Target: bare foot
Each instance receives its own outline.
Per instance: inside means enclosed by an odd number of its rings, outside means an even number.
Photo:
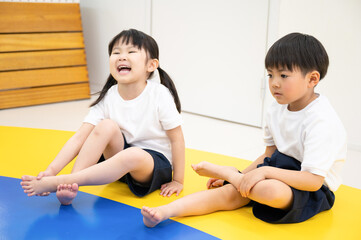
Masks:
[[[40,195],[44,193],[51,192],[55,192],[57,188],[58,183],[57,185],[56,177],[43,177],[43,178],[39,180],[34,176],[25,175],[21,178],[22,180],[20,184],[24,190],[24,193],[27,193],[28,196]]]
[[[143,220],[144,224],[148,227],[154,227],[161,222],[167,219],[159,208],[153,208],[145,207],[145,206],[141,209],[141,213],[143,216]]]
[[[211,163],[209,162],[203,161],[197,164],[192,164],[192,167],[195,172],[201,176],[203,176],[220,179],[227,180],[228,180],[227,177],[231,174],[238,173],[238,171],[235,167],[227,166],[222,166]]]
[[[72,184],[62,184],[58,185],[56,195],[59,201],[62,205],[70,205],[75,197],[76,197],[78,190],[78,184],[74,183]]]

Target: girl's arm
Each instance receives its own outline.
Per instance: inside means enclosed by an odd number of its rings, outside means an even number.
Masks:
[[[58,174],[64,167],[76,157],[88,136],[89,136],[95,125],[88,123],[83,123],[73,136],[68,140],[60,151],[55,158],[49,165],[45,171],[39,173],[37,178],[40,179],[44,176],[54,176]]]
[[[181,126],[175,127],[177,128],[165,131],[171,143],[172,156],[173,164],[173,181],[162,185],[161,188],[161,195],[170,197],[174,192],[178,196],[182,190],[184,181],[185,155],[185,144],[182,130]]]

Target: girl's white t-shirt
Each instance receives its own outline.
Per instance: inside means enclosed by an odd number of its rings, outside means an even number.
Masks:
[[[96,125],[103,119],[110,119],[116,122],[124,135],[127,142],[132,145],[144,149],[150,149],[161,153],[166,156],[168,160],[172,163],[172,158],[170,141],[166,134],[166,130],[174,129],[182,124],[182,120],[181,116],[177,110],[173,97],[168,89],[162,84],[148,80],[145,88],[139,96],[131,100],[125,100],[118,94],[118,85],[115,85],[110,88],[104,98],[97,104],[91,108],[84,121],[91,124]]]
[[[301,162],[301,171],[307,171],[325,177],[325,184],[333,191],[337,190],[342,181],[341,176],[341,171],[346,158],[347,145],[346,132],[342,123],[326,97],[320,94],[318,97],[302,110],[294,112],[287,109],[288,105],[281,105],[276,102],[272,104],[267,114],[266,123],[264,130],[264,139],[266,146],[276,146],[279,152],[292,157]]]

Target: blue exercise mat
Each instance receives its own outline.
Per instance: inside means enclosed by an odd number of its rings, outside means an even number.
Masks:
[[[145,239],[149,240],[156,239],[219,239],[206,233],[180,223],[170,220],[164,221],[155,228],[149,228],[145,227],[142,220],[142,216],[139,209],[114,201],[79,191],[77,197],[71,206],[61,206],[54,193],[47,197],[28,197],[23,191],[20,185],[20,179],[5,177],[0,176],[0,189],[2,189],[0,196],[0,239],[108,239]]]

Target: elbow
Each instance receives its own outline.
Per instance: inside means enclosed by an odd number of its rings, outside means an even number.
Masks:
[[[312,192],[316,192],[317,191],[321,188],[324,183],[324,177],[312,174],[314,175],[312,183],[310,186],[310,189],[308,191]]]

